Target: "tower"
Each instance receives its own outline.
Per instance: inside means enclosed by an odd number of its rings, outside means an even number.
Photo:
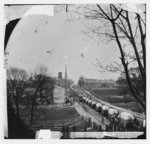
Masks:
[[[62,79],[62,72],[58,72],[58,78],[61,79]]]
[[[65,66],[65,90],[67,87],[67,63]]]
[[[65,66],[65,80],[67,80],[67,63]]]

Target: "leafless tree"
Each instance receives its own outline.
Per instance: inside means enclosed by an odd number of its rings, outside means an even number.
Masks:
[[[47,67],[46,67],[43,65],[39,65],[37,68],[37,69],[34,75],[34,80],[35,90],[33,94],[33,97],[31,107],[31,126],[33,123],[34,112],[35,102],[36,98],[38,93],[42,87],[46,82],[47,78],[46,77],[47,71]]]
[[[30,117],[31,115],[31,126],[33,123],[34,114],[34,110],[36,103],[36,99],[39,95],[42,99],[43,92],[45,93],[43,94],[48,96],[48,100],[52,102],[53,100],[53,95],[54,83],[55,85],[54,79],[49,76],[48,75],[48,71],[47,67],[43,65],[39,65],[36,70],[34,75],[33,80],[34,93],[32,95],[32,100],[31,109],[30,113],[31,111]],[[48,102],[46,103],[51,103],[49,102]]]
[[[17,111],[17,115],[19,115],[19,113],[20,107],[19,109],[21,99],[25,91],[26,85],[26,81],[28,77],[28,75],[26,71],[22,69],[12,67],[8,69],[7,72],[7,92],[9,97],[8,98],[8,99],[13,101],[15,105]]]
[[[84,32],[87,34],[92,34],[96,35],[98,39],[102,36],[103,36],[108,39],[109,42],[113,40],[117,43],[119,51],[120,51],[120,60],[121,60],[119,64],[113,64],[105,66],[103,66],[97,59],[97,64],[98,66],[106,71],[117,72],[115,71],[120,71],[124,73],[126,77],[127,83],[132,94],[136,100],[140,103],[144,110],[146,109],[145,100],[146,102],[146,49],[145,45],[146,39],[146,18],[145,14],[146,14],[145,8],[143,11],[139,12],[132,10],[127,9],[122,5],[124,4],[111,4],[103,5],[97,4],[95,5],[81,5],[79,6],[75,9],[70,11],[75,13],[78,14],[83,17],[89,22],[87,26],[86,24],[87,30]],[[141,79],[142,79],[144,98],[144,102],[142,99],[141,101],[141,96],[137,92],[134,87],[134,83],[132,81],[132,76],[130,72],[131,68],[135,68],[139,69]],[[144,4],[143,7],[147,7]],[[69,12],[69,6],[67,9],[68,9]]]

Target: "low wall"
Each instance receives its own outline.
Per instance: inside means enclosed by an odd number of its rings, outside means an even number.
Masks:
[[[82,139],[87,138],[101,138],[108,137],[121,138],[125,139],[126,138],[136,138],[144,133],[142,132],[107,132],[103,131],[105,132],[70,132],[69,138],[84,138]]]
[[[144,133],[142,132],[107,132],[103,131],[105,132],[69,132],[68,134],[68,138],[71,139],[86,139],[90,138],[97,139],[101,139],[107,137],[114,138],[127,139],[136,138]],[[58,131],[50,131],[46,130],[48,131],[48,137],[50,139],[61,139],[61,138],[63,135],[63,133]],[[40,135],[39,132],[40,131],[37,131],[35,137],[35,139],[43,138],[38,136]],[[43,137],[45,139],[47,139],[46,134],[44,134]],[[52,135],[49,136],[49,134],[50,134]]]

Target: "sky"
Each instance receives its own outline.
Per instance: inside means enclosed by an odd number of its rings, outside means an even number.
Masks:
[[[7,23],[11,20],[22,17],[22,18],[17,25],[14,30],[8,42],[7,48],[7,52],[9,52],[8,61],[8,68],[13,66],[25,69],[29,73],[34,72],[39,65],[45,65],[48,69],[50,75],[56,77],[58,74],[58,72],[62,72],[64,77],[65,69],[65,64],[67,64],[68,77],[76,82],[80,76],[84,76],[85,78],[104,79],[117,79],[119,75],[114,73],[106,72],[99,72],[97,67],[96,67],[91,63],[96,63],[96,58],[98,58],[102,63],[104,65],[108,64],[114,61],[119,61],[119,52],[117,46],[115,42],[111,42],[107,44],[102,41],[98,43],[93,39],[88,38],[86,35],[81,32],[84,26],[81,22],[75,21],[73,22],[67,21],[68,15],[64,10],[55,12],[48,6],[43,8],[43,6],[39,7],[31,6],[10,6],[5,8],[5,18]]]

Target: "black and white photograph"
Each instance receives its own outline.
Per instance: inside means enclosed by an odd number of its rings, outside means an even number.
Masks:
[[[147,19],[147,4],[141,1],[141,3],[102,3],[97,3],[65,3],[53,4],[49,3],[41,4],[17,4],[3,4],[3,19],[5,20],[4,33],[4,69],[5,73],[4,80],[4,116],[3,120],[4,134],[4,139],[41,139],[45,140],[58,139],[128,139],[147,139],[147,91],[148,87],[146,83],[147,73],[146,69],[147,59],[146,41]]]

